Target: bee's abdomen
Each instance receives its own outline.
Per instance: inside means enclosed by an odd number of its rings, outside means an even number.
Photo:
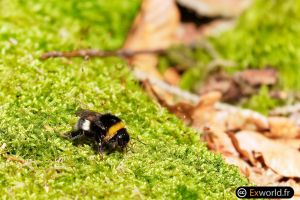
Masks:
[[[121,121],[116,123],[115,124],[108,128],[107,133],[106,131],[106,135],[104,139],[107,141],[114,137],[118,132],[119,131],[126,128],[125,127],[125,126],[123,122]]]

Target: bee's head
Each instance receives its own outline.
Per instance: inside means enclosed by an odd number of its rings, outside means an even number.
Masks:
[[[130,139],[129,134],[128,134],[126,129],[124,128],[123,128],[119,130],[115,136],[108,141],[106,145],[107,145],[107,147],[110,151],[112,150],[119,149],[123,150],[126,146]]]
[[[122,149],[126,146],[130,139],[129,135],[126,129],[124,128],[120,130],[117,133],[116,138],[117,136],[117,140],[119,147],[121,147]]]

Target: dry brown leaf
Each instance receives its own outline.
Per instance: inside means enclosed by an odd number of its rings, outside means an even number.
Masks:
[[[300,129],[299,131],[300,123],[300,113],[299,112],[296,112],[292,113],[289,117],[289,119],[295,123],[298,128],[298,133],[297,137],[299,137],[300,139]]]
[[[276,83],[277,81],[278,76],[277,75],[277,71],[274,69],[248,69],[243,71],[242,71],[235,74],[234,79],[238,82],[242,81],[252,86],[267,85],[272,85]]]
[[[179,83],[181,77],[180,76],[178,72],[175,68],[169,68],[164,72],[163,76],[165,81],[172,85],[177,86]]]
[[[277,140],[273,140],[279,142],[295,149],[299,151],[300,151],[300,139],[275,139]]]
[[[235,20],[221,19],[217,20],[215,20],[212,22],[206,25],[202,26],[199,28],[199,32],[204,36],[213,36],[221,34],[221,33],[226,31],[229,30],[234,27],[235,23]]]
[[[191,44],[196,41],[200,39],[203,34],[202,33],[196,25],[195,23],[181,23],[178,28],[177,32],[177,36],[180,41],[185,44]]]
[[[164,49],[168,47],[176,41],[177,41],[176,31],[179,25],[179,13],[178,9],[174,0],[143,0],[140,11],[135,19],[134,23],[124,45],[123,49],[130,50],[145,50]],[[141,70],[153,75],[157,77],[161,77],[156,68],[157,60],[156,55],[138,55],[131,58],[130,62]]]
[[[250,166],[249,163],[239,157],[237,152],[235,148],[232,143],[232,141],[227,134],[222,131],[218,129],[213,127],[208,129],[209,128],[204,129],[203,139],[207,142],[208,148],[216,152],[221,153],[226,162],[233,165],[237,166],[244,175],[253,183],[261,185],[265,185],[277,182],[283,177],[270,169],[265,169],[260,167]]]
[[[201,16],[207,16],[212,17],[216,16],[235,17],[239,15],[245,9],[250,5],[251,1],[252,0],[176,0],[179,4],[192,10]]]
[[[198,27],[195,23],[187,22],[181,23],[178,28],[177,33],[178,40],[184,44],[189,45],[191,45],[195,43],[195,41],[199,41],[201,39],[206,36],[210,36],[217,35],[232,28],[235,24],[235,20],[221,19],[217,20],[215,20],[210,23],[206,24],[204,24]]]
[[[294,122],[288,118],[282,117],[269,117],[268,120],[269,120],[270,128],[270,132],[269,132],[265,135],[272,138],[285,138],[287,139],[292,138],[296,138],[294,137],[298,136],[298,128]]]
[[[237,166],[242,173],[249,179],[250,179],[251,173],[251,166],[245,161],[238,156],[224,156],[223,154],[223,157],[226,162],[226,163]]]
[[[211,128],[206,127],[203,131],[202,139],[207,143],[209,149],[222,154],[223,157],[228,164],[232,164],[238,167],[243,174],[252,182],[259,185],[264,185],[273,184],[279,181],[283,177],[270,169],[265,169],[258,165],[256,166],[250,166],[250,164],[244,160],[240,158],[238,151],[245,153],[245,150],[241,150],[240,148],[236,149],[236,144],[234,145],[235,142],[224,132],[216,127],[209,127]],[[246,157],[251,153],[247,152]]]
[[[242,149],[239,145],[239,143],[234,133],[228,132],[230,133],[227,133],[229,137],[230,138],[233,145],[237,151],[238,152],[242,155],[241,156],[245,158],[250,161],[250,163],[254,166],[256,165],[256,161],[253,156],[251,152],[250,154],[248,151]]]
[[[216,121],[220,123],[220,124],[225,123],[226,130],[230,131],[235,130],[265,130],[269,128],[269,124],[267,119],[265,116],[258,113],[250,110],[232,106],[224,104],[216,103],[214,108],[218,111],[216,115]]]
[[[248,131],[241,131],[236,134],[236,137],[239,143],[239,147],[244,150],[248,151],[249,155],[254,152],[258,152],[261,153],[265,163],[268,167],[275,171],[276,173],[285,177],[295,177],[300,178],[300,152],[293,148],[278,142],[272,140],[256,132]]]
[[[199,87],[198,92],[200,95],[207,93],[211,91],[218,91],[222,93],[222,100],[227,101],[234,101],[240,98],[241,94],[239,90],[239,88],[232,79],[232,78],[229,74],[222,72],[218,73],[216,73],[209,76],[205,82]]]
[[[138,14],[128,35],[125,43],[123,49],[128,51],[135,50],[150,50],[165,49],[175,42],[177,41],[176,31],[179,25],[179,13],[178,9],[174,0],[166,0],[162,1],[158,0],[143,0],[140,11]],[[132,57],[128,60],[135,68],[135,69],[143,72],[150,76],[162,79],[162,75],[158,71],[156,67],[157,63],[157,55],[151,54],[144,54],[142,55],[137,55]],[[157,86],[153,86],[153,90],[160,96],[162,96],[170,102],[173,98],[172,96]]]
[[[242,112],[229,112],[228,115],[226,122],[226,129],[228,130],[232,130],[236,131],[241,130],[255,130],[257,129],[255,123],[253,123],[249,120],[253,120],[251,116],[244,115],[244,113]],[[249,121],[249,124],[248,122]]]
[[[226,101],[231,102],[237,101],[244,97],[248,97],[249,96],[257,93],[260,86],[265,85],[274,85],[277,81],[277,72],[273,69],[248,69],[250,70],[245,70],[237,73],[233,75],[223,72],[219,72],[208,75],[210,76],[206,80],[201,86],[198,92],[200,94],[211,91],[220,91],[223,96],[222,100]]]
[[[212,91],[214,92],[210,92],[202,96],[201,97],[201,98],[197,106],[196,105],[196,109],[199,108],[213,107],[215,103],[219,101],[221,98],[221,94],[220,92]]]
[[[170,112],[175,114],[175,115],[181,119],[189,126],[192,120],[190,115],[192,112],[195,106],[187,102],[181,102],[173,104],[170,104],[169,101],[166,100],[165,96],[161,96],[155,91],[153,86],[150,82],[149,80],[144,80],[143,83],[144,88],[150,96],[151,96],[158,101],[159,104],[167,108]]]
[[[250,166],[248,163],[239,157],[235,156],[223,156],[225,160],[228,164],[232,164],[238,167],[243,174],[247,177],[249,181],[258,185],[266,186],[267,185],[272,184],[279,181],[282,177],[282,176],[277,174],[273,171],[269,169],[265,169],[257,167]]]
[[[269,130],[269,125],[268,121],[266,117],[258,113],[253,111],[219,103],[218,101],[221,97],[221,92],[212,92],[207,95],[201,96],[200,101],[193,111],[192,115],[193,123],[193,127],[199,130],[206,126],[215,126],[226,131],[251,130],[256,130],[254,131],[263,130]]]
[[[251,171],[249,178],[250,181],[258,185],[264,186],[276,183],[283,177],[281,175],[277,174],[272,170],[271,169],[255,168],[251,168],[250,173]]]
[[[179,102],[174,105],[169,105],[165,106],[170,112],[175,114],[178,117],[183,120],[186,124],[190,125],[192,121],[190,114],[192,112],[193,108],[193,106],[191,104],[183,102]]]
[[[217,127],[209,126],[211,127],[204,127],[203,130],[202,139],[207,142],[208,146],[208,148],[216,152],[221,153],[226,157],[229,156],[233,156],[237,157],[239,155],[232,143],[232,142],[228,135],[222,130]]]
[[[211,92],[207,94],[202,96],[199,102],[195,107],[194,110],[191,114],[193,122],[192,126],[196,129],[200,131],[205,127],[213,127],[213,126],[221,128],[220,123],[216,121],[216,109],[214,108],[214,104],[219,101],[220,97],[221,99],[221,94],[218,92]]]

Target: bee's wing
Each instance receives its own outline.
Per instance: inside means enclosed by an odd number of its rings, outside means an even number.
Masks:
[[[91,120],[97,117],[101,116],[101,114],[94,111],[84,109],[80,109],[76,111],[76,115],[82,118]]]

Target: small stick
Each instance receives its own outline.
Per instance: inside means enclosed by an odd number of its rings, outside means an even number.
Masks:
[[[14,156],[8,155],[4,150],[6,147],[6,143],[3,143],[0,147],[0,156],[4,157],[6,160],[11,161],[18,162],[24,164],[25,162],[26,161],[20,158],[18,158]]]
[[[132,137],[131,135],[131,138],[136,140],[142,144],[146,146],[147,144],[143,142],[137,137]]]
[[[287,115],[298,112],[300,111],[300,103],[297,103],[293,105],[288,105],[281,107],[279,107],[271,111],[271,114],[276,115]]]
[[[198,103],[200,99],[200,97],[199,96],[186,91],[182,90],[179,88],[171,85],[166,82],[148,74],[140,70],[135,69],[133,72],[134,72],[134,76],[139,80],[142,81],[146,81],[146,80],[152,85],[157,86],[162,89],[172,94],[182,98],[189,101],[190,102],[194,103]]]
[[[129,50],[123,49],[115,51],[102,51],[90,49],[84,50],[77,50],[68,52],[64,52],[56,51],[44,53],[41,57],[43,60],[54,57],[67,57],[65,58],[82,57],[84,58],[89,57],[108,57],[115,56],[128,58],[135,55],[148,54],[165,54],[167,50],[163,49],[143,50]],[[197,95],[191,93],[180,89],[169,84],[164,81],[157,78],[149,75],[142,71],[134,69],[134,75],[139,81],[143,81],[148,80],[151,85],[155,85],[168,92],[181,98],[193,103],[198,103],[201,98]],[[215,53],[213,49],[211,53],[214,58],[220,57]],[[233,63],[221,60],[224,65],[229,65]],[[203,48],[207,48],[211,51],[212,47],[206,44]]]
[[[120,57],[127,58],[137,55],[146,54],[161,54],[165,53],[165,49],[141,50],[131,50],[123,49],[115,51],[101,51],[93,49],[86,49],[84,50],[78,50],[66,52],[55,51],[44,53],[41,57],[42,60],[45,60],[49,58],[56,57],[63,57],[67,58],[80,57],[86,58],[95,57],[109,57],[116,56]]]
[[[6,155],[2,155],[5,159],[9,161],[18,162],[22,164],[24,164],[26,161],[22,159],[12,156]]]

